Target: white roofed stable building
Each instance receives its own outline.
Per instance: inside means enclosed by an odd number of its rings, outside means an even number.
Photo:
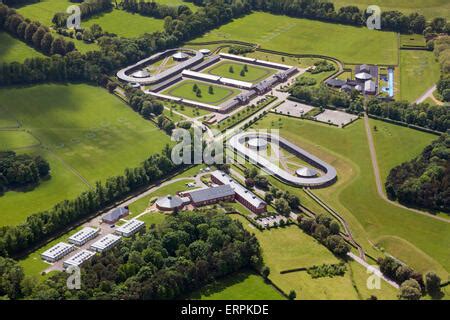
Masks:
[[[132,219],[123,225],[118,227],[115,232],[119,235],[126,237],[129,237],[133,235],[143,228],[145,227],[145,223],[142,221],[134,219]]]
[[[73,266],[79,267],[80,266],[85,262],[92,258],[95,254],[96,253],[88,250],[82,250],[76,253],[68,259],[63,262],[63,267],[66,268]]]
[[[91,250],[100,253],[105,251],[113,247],[119,243],[120,243],[121,239],[121,237],[113,234],[108,234],[92,244],[90,247]]]
[[[68,243],[69,242],[78,246],[80,246],[84,244],[90,240],[96,237],[99,233],[99,229],[97,227],[97,229],[89,227],[86,227],[81,230],[77,232],[68,239]]]
[[[61,242],[47,250],[41,254],[42,259],[49,262],[54,262],[59,260],[71,252],[75,249],[75,246],[71,244],[63,243],[65,242]]]

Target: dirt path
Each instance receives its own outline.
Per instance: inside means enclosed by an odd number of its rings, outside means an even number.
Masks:
[[[436,99],[433,93],[437,88],[435,84],[434,86],[427,90],[423,95],[418,98],[415,102],[417,104],[425,102],[426,99],[429,98],[437,105],[441,106],[445,104],[444,103]]]
[[[448,223],[450,223],[450,219],[442,218],[444,217],[435,216],[426,212],[404,206],[396,202],[389,200],[384,192],[382,181],[380,174],[373,137],[370,126],[369,118],[366,112],[364,116],[364,121],[368,143],[370,151],[372,165],[374,173],[377,190],[380,197],[384,200],[397,207],[402,208],[421,215],[437,220]]]

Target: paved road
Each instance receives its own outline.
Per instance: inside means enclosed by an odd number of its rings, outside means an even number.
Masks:
[[[366,132],[368,142],[371,156],[372,165],[374,173],[376,183],[377,191],[380,197],[384,200],[395,206],[399,207],[424,216],[437,220],[448,223],[450,223],[450,219],[448,219],[430,214],[429,213],[404,206],[396,202],[389,200],[384,192],[384,190],[377,160],[376,151],[370,126],[369,118],[366,112],[364,116],[364,121]]]
[[[384,276],[378,268],[378,267],[368,264],[368,263],[357,256],[350,252],[346,254],[353,259],[355,261],[364,267],[368,270],[370,270],[370,274],[368,271],[368,277],[371,273],[379,277],[385,281],[390,285],[397,289],[399,289],[399,285],[393,281],[388,278]]]
[[[443,105],[443,103],[435,98],[433,94],[436,89],[437,89],[436,85],[435,85],[429,89],[420,97],[415,101],[416,104],[423,103],[427,98],[431,98],[437,105]]]

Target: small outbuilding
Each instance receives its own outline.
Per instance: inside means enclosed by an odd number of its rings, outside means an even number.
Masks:
[[[317,170],[316,170],[312,168],[306,167],[302,167],[296,171],[297,176],[307,178],[312,178],[317,176],[318,174]]]
[[[189,58],[189,57],[186,53],[179,51],[172,55],[173,59],[176,61],[183,61]]]
[[[260,138],[253,138],[249,140],[248,141],[248,147],[251,149],[259,151],[262,150],[266,150],[268,145],[268,143],[266,139]]]
[[[148,71],[144,70],[140,70],[135,72],[131,75],[134,77],[137,78],[143,78],[150,77],[150,73]]]
[[[367,81],[372,79],[372,75],[366,72],[359,72],[361,73],[357,73],[355,76],[356,79],[362,81]]]
[[[200,49],[199,52],[205,56],[211,54],[211,50],[207,49]]]
[[[159,198],[156,202],[156,206],[158,210],[163,211],[173,211],[182,209],[184,207],[185,203],[181,197],[169,195],[164,197]]]
[[[128,207],[119,207],[112,210],[106,214],[102,217],[102,222],[110,224],[112,224],[116,222],[129,214],[129,210]]]

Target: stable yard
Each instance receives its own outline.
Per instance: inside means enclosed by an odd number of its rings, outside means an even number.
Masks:
[[[158,31],[163,31],[164,27],[164,19],[157,19],[127,12],[123,10],[114,9],[113,11],[104,13],[91,17],[86,21],[82,21],[82,27],[89,27],[95,24],[100,25],[104,31],[111,33],[117,34],[118,36],[131,38],[140,36],[146,33],[152,33]]]
[[[420,50],[401,50],[400,55],[400,99],[410,101],[408,102],[413,102],[417,99],[429,89],[436,84],[440,76],[440,67],[433,52]]]
[[[35,190],[28,192],[8,192],[0,198],[0,225],[17,224],[24,220],[29,214],[50,208],[59,201],[75,197],[82,191],[94,185],[96,181],[122,174],[125,168],[138,166],[152,154],[160,152],[167,143],[171,143],[169,137],[153,125],[134,112],[120,100],[101,88],[80,84],[71,84],[65,85],[48,84],[29,87],[0,89],[1,110],[7,110],[10,115],[20,121],[23,126],[15,131],[16,135],[8,134],[2,144],[8,146],[33,144],[34,140],[24,135],[23,130],[27,131],[42,145],[26,151],[43,155],[50,163],[52,178],[40,184]]]
[[[234,88],[216,85],[194,80],[184,80],[161,92],[164,94],[176,97],[213,105],[217,106],[237,96],[241,91]],[[195,84],[201,90],[201,96],[197,96],[193,89]],[[211,86],[213,89],[213,93],[209,93],[209,89]]]
[[[267,68],[248,64],[230,61],[225,60],[218,63],[207,69],[201,72],[232,79],[237,80],[253,83],[258,83],[272,75],[278,71],[275,69]],[[246,65],[249,70],[243,75],[241,75],[241,71],[243,70]],[[232,68],[234,72],[230,72],[230,68]]]
[[[38,51],[19,40],[13,37],[5,32],[0,32],[0,63],[3,62],[7,63],[14,62],[23,62],[27,58],[40,57],[44,57],[44,55]]]
[[[336,8],[339,8],[343,6],[355,5],[364,10],[370,5],[379,5],[382,11],[388,11],[397,10],[408,14],[413,12],[417,12],[426,16],[427,19],[430,20],[435,17],[447,17],[450,10],[450,2],[447,0],[332,0]]]
[[[422,272],[433,270],[439,273],[441,277],[446,278],[450,269],[450,257],[447,249],[450,245],[450,225],[390,204],[379,197],[376,188],[367,140],[363,121],[359,121],[343,129],[310,121],[289,118],[281,116],[282,122],[278,121],[279,115],[268,115],[256,124],[255,128],[269,128],[273,124],[272,128],[279,129],[281,135],[334,166],[338,173],[338,181],[330,187],[313,191],[331,206],[343,215],[348,222],[357,241],[370,253],[374,255],[379,255],[371,244],[380,244],[388,252]],[[426,144],[421,133],[411,129],[404,129],[409,130],[408,135],[409,139],[418,143],[417,149],[422,149]],[[390,138],[386,143],[394,153],[403,148],[402,143],[397,139]],[[401,241],[386,241],[386,236],[394,237]],[[397,130],[395,125],[384,124],[392,129],[393,135]],[[422,256],[427,256],[428,263],[424,263]],[[392,164],[380,165],[385,168]],[[412,157],[413,153],[406,153]],[[402,244],[408,243],[407,247]]]
[[[265,13],[257,12],[235,20],[198,38],[192,42],[199,42],[223,40],[239,40],[261,45],[262,48],[291,53],[304,54],[319,54],[334,57],[348,63],[397,64],[398,43],[395,33],[391,32],[373,31],[368,29],[310,20],[293,18]]]

